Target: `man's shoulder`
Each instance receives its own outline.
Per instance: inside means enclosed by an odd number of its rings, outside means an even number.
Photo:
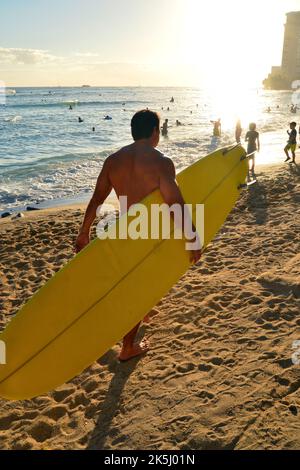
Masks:
[[[110,164],[117,160],[128,153],[130,149],[130,145],[128,145],[121,148],[108,156],[105,161],[108,164]]]
[[[153,148],[153,155],[154,155],[160,159],[164,159],[167,158],[164,153],[163,153],[159,150],[155,148]]]
[[[124,146],[112,154],[107,158],[109,158],[113,159],[128,153],[130,150],[132,146],[132,145],[133,144]]]
[[[171,158],[167,156],[163,153],[156,149],[154,149],[155,155],[157,159],[157,162],[164,167],[173,166],[173,162]]]

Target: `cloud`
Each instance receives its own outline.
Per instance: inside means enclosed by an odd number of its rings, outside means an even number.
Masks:
[[[75,53],[74,55],[75,57],[84,58],[98,58],[99,56],[99,54],[90,52],[86,52],[84,53]]]
[[[183,68],[177,64],[156,64],[120,62],[106,62],[101,55],[88,51],[84,53],[74,51],[71,55],[57,56],[46,50],[18,48],[8,48],[0,47],[0,62],[1,68],[0,79],[11,86],[56,86],[57,84],[75,86],[86,83],[96,86],[118,86],[143,85],[147,86],[172,84],[175,86],[190,83],[191,77],[195,77],[195,73],[187,66]]]
[[[47,51],[35,49],[10,48],[0,48],[0,64],[21,64],[26,65],[43,64],[51,62],[59,61],[61,59],[52,55]]]

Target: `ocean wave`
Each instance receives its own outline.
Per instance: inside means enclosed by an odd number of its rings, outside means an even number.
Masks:
[[[69,153],[41,158],[35,162],[29,161],[13,163],[8,162],[0,165],[2,175],[1,176],[0,181],[12,177],[15,179],[26,176],[40,175],[43,170],[45,171],[52,170],[54,167],[59,168],[68,163],[81,163],[77,166],[82,168],[84,165],[88,165],[93,162],[101,163],[113,150],[103,150],[97,153],[93,152]]]
[[[4,122],[9,122],[14,123],[18,122],[22,120],[22,116],[17,115],[17,116],[12,117],[8,118],[6,118],[5,117]]]
[[[70,100],[51,102],[29,103],[10,103],[9,108],[22,108],[20,109],[28,108],[45,108],[64,107],[68,108],[70,105],[74,106],[74,109],[85,106],[86,107],[97,107],[120,106],[121,109],[127,106],[139,105],[148,104],[148,101],[127,101],[124,106],[124,101],[80,101],[70,99]]]

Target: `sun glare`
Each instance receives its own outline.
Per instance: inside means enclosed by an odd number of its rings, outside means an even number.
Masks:
[[[182,15],[183,32],[182,45],[179,55],[188,63],[194,63],[201,73],[201,78],[204,85],[216,87],[217,83],[222,89],[242,84],[242,87],[252,85],[259,84],[270,66],[266,62],[269,58],[268,49],[273,38],[278,36],[281,41],[282,24],[266,23],[265,19],[270,15],[270,3],[257,0],[252,0],[251,6],[245,11],[241,6],[240,2],[233,0],[209,2],[196,0],[187,0]]]

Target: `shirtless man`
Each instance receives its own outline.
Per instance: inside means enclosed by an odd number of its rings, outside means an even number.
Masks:
[[[107,158],[99,175],[94,193],[86,211],[84,219],[76,243],[76,252],[81,251],[90,241],[90,229],[96,217],[97,208],[103,203],[113,188],[118,196],[127,196],[127,209],[132,205],[138,203],[154,190],[159,189],[165,202],[170,206],[176,203],[183,207],[185,203],[176,181],[175,167],[172,161],[156,149],[160,136],[160,120],[158,114],[147,110],[142,110],[134,115],[131,122],[131,129],[134,143],[123,148]],[[125,361],[148,351],[149,345],[147,341],[135,342],[135,339],[140,323],[124,337],[122,349],[119,355],[120,361]],[[199,261],[202,250],[198,249],[190,252],[190,258],[192,263]]]

